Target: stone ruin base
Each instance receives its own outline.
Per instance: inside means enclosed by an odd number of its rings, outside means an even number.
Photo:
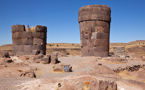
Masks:
[[[14,55],[20,56],[21,55],[31,55],[44,54],[45,56],[46,52],[46,42],[47,34],[46,36],[47,32],[47,27],[45,26],[38,25],[35,27],[29,28],[28,26],[26,29],[24,25],[14,25],[10,28],[12,28],[12,33],[13,47],[13,51]]]

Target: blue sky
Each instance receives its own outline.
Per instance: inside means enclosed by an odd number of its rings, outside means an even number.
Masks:
[[[99,4],[107,5],[111,7],[112,14],[111,15],[112,19],[111,26],[110,41],[113,42],[126,42],[136,40],[144,40],[145,38],[145,0],[0,0],[0,45],[12,43],[11,26],[11,25],[20,24],[35,26],[38,24],[47,26],[48,31],[47,34],[47,42],[50,43],[66,42],[67,43],[80,43],[80,36],[78,20],[78,14],[79,8],[86,5]]]

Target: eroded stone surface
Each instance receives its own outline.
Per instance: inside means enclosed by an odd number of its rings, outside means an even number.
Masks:
[[[33,55],[42,54],[46,54],[46,41],[47,27],[45,26],[38,25],[34,28],[29,28],[28,26],[26,30],[24,25],[14,25],[10,28],[12,28],[12,35],[13,45],[13,49],[14,55]]]
[[[121,56],[119,57],[124,56],[126,55],[125,48],[126,47],[114,47],[113,49],[115,57],[116,56]]]
[[[109,7],[104,5],[90,5],[82,7],[81,7],[79,11],[79,22],[80,30],[81,44],[81,48],[82,56],[102,56],[100,57],[108,56],[109,54],[109,41],[110,27],[110,23],[111,19],[110,17],[111,11]]]

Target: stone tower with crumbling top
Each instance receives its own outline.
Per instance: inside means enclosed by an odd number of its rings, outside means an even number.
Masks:
[[[42,54],[46,54],[46,45],[47,31],[47,27],[45,26],[38,25],[35,27],[29,28],[28,26],[26,29],[24,25],[14,25],[11,27],[12,31],[12,35],[13,47],[13,51],[14,55],[18,55],[16,56],[23,55],[31,55]]]
[[[110,29],[111,15],[111,11],[110,7],[109,7],[105,5],[90,5],[82,7],[81,7],[79,11],[79,22],[80,30],[81,44],[81,48],[82,56],[95,56],[104,57],[109,55],[109,39]]]

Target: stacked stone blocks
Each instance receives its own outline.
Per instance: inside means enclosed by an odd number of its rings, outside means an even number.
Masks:
[[[82,56],[97,56],[104,57],[109,55],[109,40],[110,28],[111,16],[110,18],[111,14],[111,11],[109,7],[104,5],[89,5],[87,6],[81,7],[79,11],[79,20],[80,32],[81,44],[81,48]]]
[[[35,27],[31,28],[27,27],[26,29],[24,25],[14,25],[11,27],[12,31],[12,35],[13,45],[13,49],[14,55],[31,55],[42,54],[46,54],[46,41],[47,27],[45,26],[38,25]]]

